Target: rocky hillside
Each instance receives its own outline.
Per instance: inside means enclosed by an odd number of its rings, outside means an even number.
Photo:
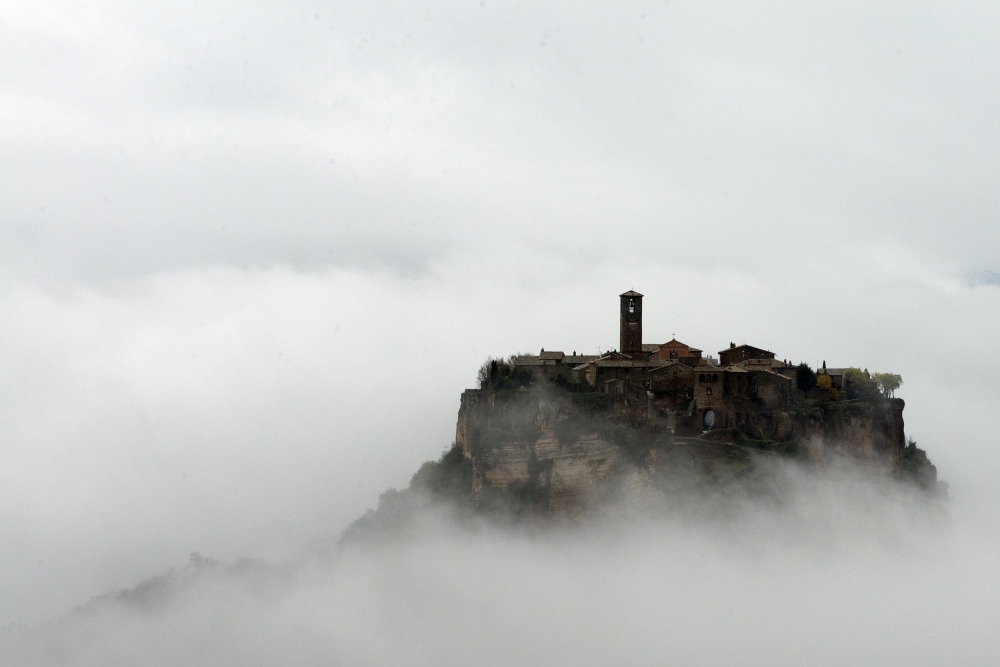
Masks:
[[[438,461],[426,463],[414,476],[408,490],[383,493],[379,510],[370,512],[349,529],[347,536],[403,524],[414,506],[445,499],[462,512],[506,517],[513,520],[527,516],[578,517],[620,497],[640,500],[708,493],[754,490],[782,460],[832,470],[843,468],[873,476],[912,483],[932,494],[945,493],[925,452],[904,439],[903,400],[874,394],[842,400],[823,400],[800,396],[785,410],[760,409],[741,427],[681,436],[659,425],[635,420],[617,404],[622,399],[612,394],[574,391],[551,381],[537,381],[464,391],[461,399],[454,446]]]
[[[786,410],[760,410],[740,428],[707,431],[695,437],[683,437],[659,426],[623,418],[616,394],[568,391],[548,382],[516,390],[468,390],[462,395],[455,444],[471,467],[473,495],[504,493],[528,499],[539,512],[574,515],[608,494],[625,488],[634,492],[666,486],[732,483],[749,473],[762,457],[788,457],[820,465],[850,464],[879,475],[901,476],[905,446],[902,399],[828,401],[800,400]],[[929,467],[922,479],[931,484],[936,475]]]

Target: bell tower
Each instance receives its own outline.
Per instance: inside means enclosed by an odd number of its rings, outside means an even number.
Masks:
[[[621,303],[620,336],[620,351],[624,354],[632,356],[640,356],[642,352],[642,294],[630,290],[620,295]]]

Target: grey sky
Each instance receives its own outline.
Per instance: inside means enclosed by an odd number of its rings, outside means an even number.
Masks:
[[[50,616],[90,596],[180,563],[195,549],[222,558],[287,555],[340,529],[451,442],[459,395],[486,356],[549,347],[592,350],[616,346],[615,295],[631,287],[646,294],[647,339],[678,338],[712,352],[736,340],[767,346],[783,357],[902,373],[907,425],[953,486],[957,506],[989,517],[999,500],[997,438],[981,425],[995,413],[999,364],[990,354],[998,325],[1000,253],[997,239],[999,10],[989,3],[934,6],[858,3],[481,3],[11,2],[0,6],[0,359],[0,622]]]
[[[655,262],[663,245],[682,235],[712,246],[715,257],[684,260],[701,266],[741,261],[736,250],[757,239],[782,250],[888,242],[960,267],[995,268],[998,261],[988,233],[995,210],[997,55],[991,39],[998,18],[988,5],[942,9],[796,2],[765,7],[708,3],[527,4],[456,2],[382,4],[228,3],[125,6],[34,3],[5,9],[3,234],[6,259],[90,279],[217,264],[257,267],[280,262],[302,266],[387,264],[401,271],[421,270],[442,256],[469,253],[500,241],[535,248],[575,261],[600,262],[644,239],[639,254]],[[634,236],[606,234],[624,224]]]

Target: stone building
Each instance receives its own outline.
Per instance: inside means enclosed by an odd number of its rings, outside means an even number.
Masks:
[[[643,345],[643,348],[647,350],[651,353],[650,360],[663,360],[670,361],[674,360],[694,366],[707,364],[707,360],[702,357],[702,351],[682,343],[675,338],[670,341],[661,345]]]
[[[671,429],[697,431],[739,426],[761,409],[782,409],[789,405],[796,392],[795,367],[774,357],[776,353],[749,345],[730,344],[729,348],[719,351],[719,365],[709,364],[700,350],[673,339],[665,344],[643,344],[642,339],[642,293],[629,291],[620,295],[620,349],[600,355],[566,354],[561,351],[543,350],[537,355],[525,355],[515,358],[514,365],[526,367],[545,377],[555,378],[577,391],[613,394],[623,412],[652,423],[669,424]]]
[[[727,366],[751,359],[774,359],[775,353],[745,344],[737,346],[731,342],[728,349],[719,352],[721,365]]]

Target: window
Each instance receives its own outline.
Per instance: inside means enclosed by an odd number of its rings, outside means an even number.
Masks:
[[[712,382],[717,382],[718,380],[718,375],[716,374],[712,374]]]
[[[711,396],[712,394],[712,389],[711,387],[707,387],[706,390],[706,396]]]
[[[635,310],[635,304],[634,299],[629,298],[629,303],[628,310],[630,314],[634,314]]]
[[[704,374],[700,374],[699,377],[699,382],[704,382],[706,381],[705,376]]]

